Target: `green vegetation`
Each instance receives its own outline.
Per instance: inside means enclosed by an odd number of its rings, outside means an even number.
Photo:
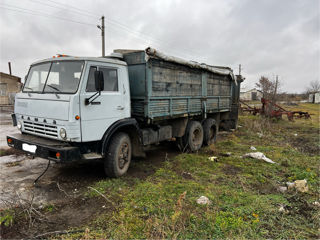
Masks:
[[[118,179],[106,179],[92,184],[81,198],[90,199],[89,203],[82,206],[79,199],[79,214],[87,208],[93,208],[97,215],[92,216],[91,220],[76,228],[68,229],[69,234],[52,235],[50,237],[68,239],[136,239],[147,238],[152,239],[169,238],[192,239],[217,238],[247,239],[276,238],[312,239],[319,238],[319,229],[320,208],[313,203],[319,200],[320,189],[319,184],[319,105],[304,104],[294,108],[314,113],[311,120],[301,119],[290,122],[286,119],[280,120],[272,120],[257,116],[245,115],[240,117],[238,130],[232,133],[221,134],[221,139],[214,145],[204,148],[198,153],[190,154],[184,153],[172,158],[166,158],[160,163],[153,165],[148,159],[133,161],[131,166],[138,172],[148,172],[148,175],[130,174]],[[281,186],[286,186],[286,182],[307,179],[309,191],[302,194],[293,189],[282,193],[277,189]],[[241,157],[246,153],[251,152],[251,145],[277,163],[272,164],[259,160]],[[13,225],[16,220],[10,210],[1,211],[1,225]],[[59,206],[47,205],[42,212],[45,216],[60,214]],[[208,205],[200,205],[195,201],[202,196],[206,196],[212,202]],[[211,156],[217,156],[217,161],[210,161]],[[278,211],[281,206],[285,211]]]
[[[53,212],[55,210],[55,206],[52,204],[50,204],[45,207],[45,211],[49,212]]]
[[[181,154],[173,159],[168,159],[151,175],[143,180],[131,177],[126,177],[119,179],[108,179],[98,182],[93,187],[106,196],[112,201],[111,207],[86,226],[89,230],[89,238],[198,238],[319,238],[319,207],[314,206],[312,202],[319,201],[319,111],[313,105],[304,103],[303,107],[314,113],[311,120],[300,119],[290,123],[286,119],[278,121],[264,119],[258,116],[241,116],[239,122],[240,128],[234,133],[226,137],[213,146],[205,148],[197,154]],[[308,181],[309,189],[308,193],[300,193],[293,190],[282,193],[276,190],[280,186],[285,186],[285,182],[297,179],[304,179]],[[270,164],[260,160],[249,159],[240,157],[250,151],[250,146],[254,146],[278,164]],[[198,205],[195,200],[201,196],[206,196],[212,201],[210,205]],[[91,191],[87,194],[92,197],[102,197],[95,191]],[[289,213],[279,212],[279,206],[285,206]],[[63,236],[73,238],[82,237],[83,233],[78,233],[74,235]],[[218,162],[208,160],[208,156],[218,156]],[[232,152],[231,156],[225,156],[225,152]],[[150,167],[147,163],[143,167]]]
[[[12,225],[14,218],[15,213],[14,212],[12,209],[9,209],[5,210],[0,210],[0,228],[2,225],[7,227],[11,225]]]

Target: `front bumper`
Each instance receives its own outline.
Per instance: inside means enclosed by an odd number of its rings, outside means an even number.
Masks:
[[[69,162],[82,159],[79,148],[74,146],[71,146],[67,143],[59,141],[54,140],[50,140],[40,137],[23,134],[14,134],[7,137],[7,142],[8,146],[9,146],[35,156],[59,162]]]

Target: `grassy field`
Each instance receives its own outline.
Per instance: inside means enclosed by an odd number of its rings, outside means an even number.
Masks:
[[[155,239],[164,238],[194,238],[198,239],[211,238],[283,238],[298,239],[307,238],[312,239],[319,238],[319,228],[320,208],[312,203],[319,200],[319,105],[309,104],[304,104],[290,108],[303,109],[314,114],[311,120],[300,119],[290,122],[286,119],[275,121],[256,116],[244,115],[240,117],[238,130],[224,136],[214,145],[204,148],[198,153],[191,154],[183,153],[171,159],[165,159],[159,168],[152,174],[143,179],[136,177],[128,176],[118,179],[107,179],[97,182],[85,193],[85,197],[96,199],[100,203],[95,206],[101,213],[91,221],[84,225],[72,230],[87,230],[84,232],[60,235],[54,237],[69,238],[112,238],[116,239],[149,238]],[[292,189],[283,193],[278,191],[278,186],[284,186],[287,181],[292,181],[306,179],[308,183],[309,191],[303,194]],[[251,145],[277,163],[273,164],[258,160],[241,157],[246,153],[251,152]],[[155,168],[146,161],[133,161],[134,166],[143,169]],[[208,205],[200,205],[195,202],[201,196],[207,196],[212,203]],[[208,160],[212,156],[218,157],[217,161]],[[286,210],[283,212],[278,211],[281,206]],[[227,156],[228,151],[231,155]]]
[[[196,154],[181,154],[173,159],[167,159],[161,168],[152,175],[143,180],[132,178],[110,179],[96,183],[93,187],[108,197],[106,211],[86,226],[91,231],[86,233],[90,238],[198,238],[319,238],[319,208],[313,205],[313,201],[319,201],[319,105],[305,104],[296,107],[313,113],[311,120],[300,119],[290,123],[286,119],[278,121],[270,121],[257,116],[241,116],[238,130],[213,146],[208,147]],[[279,186],[285,186],[285,182],[306,179],[310,190],[306,193],[302,193],[292,190],[282,193],[277,190]],[[251,150],[249,146],[253,146],[277,163],[271,164],[258,160],[244,158],[240,157]],[[196,199],[203,195],[210,199],[211,204],[205,206],[196,204]],[[153,168],[146,162],[138,162],[140,168]],[[101,197],[94,190],[87,193],[93,197]],[[218,156],[218,162],[208,160],[209,156]],[[279,206],[284,206],[286,212],[279,212]],[[80,234],[63,237],[84,237]],[[226,152],[231,152],[231,156],[225,156]]]

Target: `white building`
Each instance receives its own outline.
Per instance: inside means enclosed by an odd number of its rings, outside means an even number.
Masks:
[[[316,92],[314,93],[310,93],[309,96],[309,102],[312,103],[320,103],[320,92]]]
[[[257,88],[254,88],[249,90],[241,89],[240,92],[240,99],[246,101],[260,101],[263,96],[262,92],[261,91],[256,89]]]

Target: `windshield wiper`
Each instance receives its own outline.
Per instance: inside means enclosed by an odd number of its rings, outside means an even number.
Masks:
[[[55,90],[59,92],[61,92],[61,90],[49,84],[45,86],[47,86],[50,87]]]

